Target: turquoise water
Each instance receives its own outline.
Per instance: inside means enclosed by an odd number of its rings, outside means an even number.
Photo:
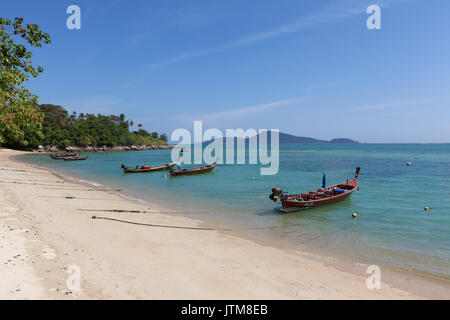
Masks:
[[[450,277],[450,144],[424,144],[390,145],[365,144],[355,145],[306,144],[302,145],[282,145],[280,149],[280,169],[278,174],[273,176],[260,176],[260,165],[219,165],[214,172],[196,176],[170,177],[166,171],[140,174],[123,174],[120,165],[134,166],[146,163],[155,165],[170,162],[170,150],[162,150],[119,153],[90,153],[88,161],[74,162],[53,161],[45,154],[24,155],[23,160],[40,166],[44,166],[81,179],[122,189],[128,194],[178,209],[194,212],[189,217],[234,225],[238,228],[252,228],[251,232],[276,238],[286,242],[294,248],[307,246],[330,254],[348,257],[355,262],[386,265]],[[335,184],[353,177],[356,166],[361,167],[359,192],[355,192],[350,199],[334,204],[286,214],[277,213],[273,208],[279,206],[268,199],[272,187],[277,186],[291,193],[305,192],[319,188],[322,182],[322,173],[326,172],[328,185]],[[359,215],[355,220],[351,216],[353,211]],[[425,206],[432,208],[429,212],[424,210]],[[411,167],[406,166],[406,162],[413,162]]]

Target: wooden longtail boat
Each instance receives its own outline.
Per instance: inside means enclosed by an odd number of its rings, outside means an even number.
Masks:
[[[209,165],[193,168],[180,170],[176,170],[170,169],[170,175],[173,176],[188,175],[199,174],[208,172],[213,171],[217,164],[217,162],[214,163]]]
[[[72,154],[59,154],[53,155],[51,154],[49,155],[52,159],[57,160],[62,160],[67,157],[76,157],[80,155],[78,153],[74,153]]]
[[[124,173],[136,173],[149,172],[165,170],[169,170],[177,164],[175,163],[169,163],[165,164],[156,166],[141,166],[139,169],[138,167],[134,168],[130,168],[126,167],[122,164],[121,168],[123,169]]]
[[[360,168],[357,167],[354,179],[352,180],[341,183],[307,193],[297,194],[284,194],[282,190],[278,188],[272,189],[272,194],[268,197],[275,202],[280,198],[282,205],[280,211],[287,212],[319,206],[336,202],[341,201],[349,197],[355,190],[359,190],[358,179]]]
[[[66,157],[62,159],[65,161],[80,161],[85,160],[89,157],[87,156],[85,157]]]

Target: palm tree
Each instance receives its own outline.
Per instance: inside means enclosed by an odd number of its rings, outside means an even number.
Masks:
[[[131,132],[133,131],[132,128],[134,124],[135,123],[131,120],[130,122]]]

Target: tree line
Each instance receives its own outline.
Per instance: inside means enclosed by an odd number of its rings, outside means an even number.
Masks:
[[[103,146],[111,147],[116,146],[143,145],[158,145],[167,143],[167,138],[166,134],[159,134],[156,132],[149,132],[142,128],[142,124],[138,124],[138,131],[130,131],[133,121],[127,120],[124,114],[117,115],[107,115],[74,112],[70,114],[63,107],[50,104],[43,104],[38,107],[43,114],[42,135],[39,135],[34,132],[25,132],[25,138],[29,143],[28,147],[36,147],[39,145],[48,145],[61,147],[74,146],[81,147],[94,146],[98,147]]]

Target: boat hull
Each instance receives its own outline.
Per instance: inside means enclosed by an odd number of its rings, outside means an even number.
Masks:
[[[82,161],[87,159],[88,157],[87,155],[86,157],[74,158],[67,157],[62,160],[66,161]]]
[[[353,192],[358,189],[358,184],[357,180],[351,180],[353,181],[346,182],[329,187],[328,190],[332,190],[334,187],[339,188],[345,188],[345,193],[330,196],[311,200],[298,200],[298,198],[303,198],[308,196],[308,194],[288,195],[283,199],[281,201],[283,207],[279,210],[283,212],[288,212],[311,208],[325,205],[334,203],[345,200],[350,197]],[[314,191],[314,195],[311,197],[316,197]]]
[[[168,164],[149,168],[123,168],[124,173],[138,173],[153,172],[158,171],[169,170],[176,165],[173,162],[172,164]]]
[[[64,158],[73,157],[75,157],[79,154],[68,154],[64,155],[50,155],[48,156],[54,160],[64,160]]]
[[[216,166],[216,164],[212,164],[207,166],[190,169],[180,170],[171,170],[170,173],[171,176],[175,176],[190,175],[205,173],[213,171]]]

